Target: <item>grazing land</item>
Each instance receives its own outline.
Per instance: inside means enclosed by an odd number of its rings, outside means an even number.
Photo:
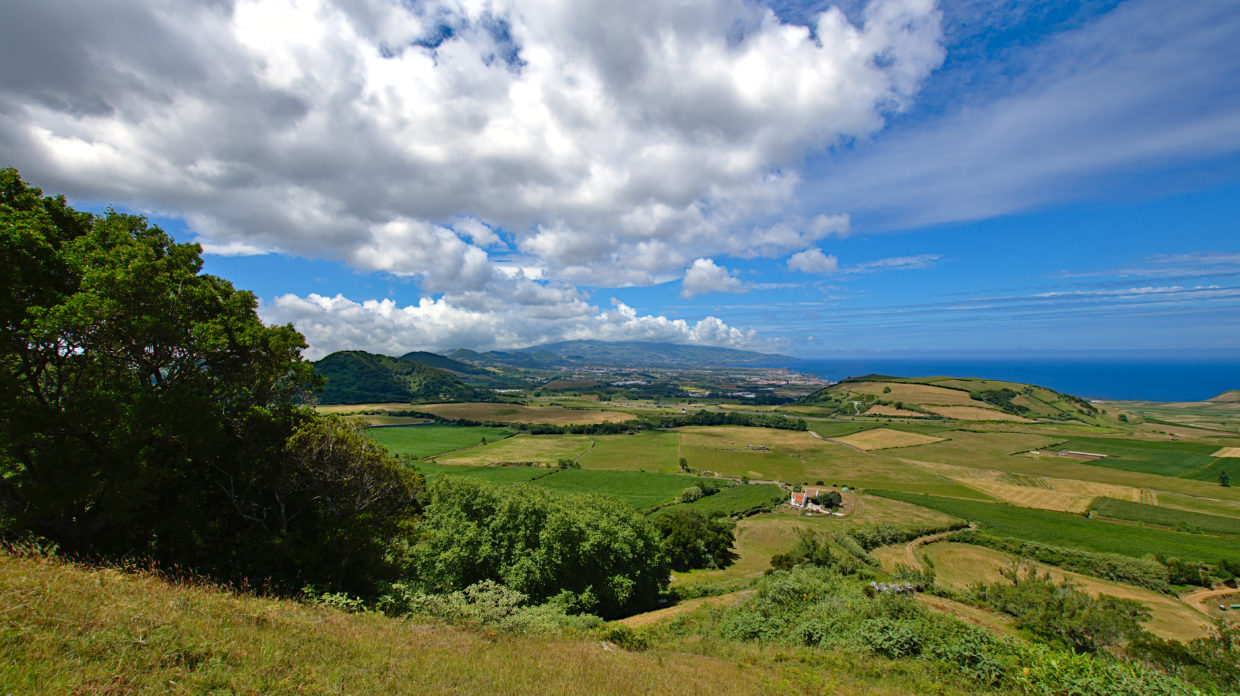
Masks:
[[[886,428],[876,428],[832,439],[837,442],[841,442],[850,446],[866,451],[917,446],[941,441],[945,438]]]
[[[982,530],[999,536],[1079,549],[1124,555],[1140,558],[1158,552],[1189,560],[1212,562],[1222,559],[1240,560],[1240,545],[1233,540],[1089,519],[1067,513],[1021,508],[1008,505],[886,491],[870,490],[869,493],[928,507],[978,524]]]
[[[422,461],[414,464],[412,468],[430,479],[443,475],[460,476],[477,478],[501,485],[522,482],[550,475],[556,472],[545,468],[520,466],[450,466],[440,465],[430,461]]]
[[[622,422],[634,419],[634,415],[613,411],[578,409],[570,409],[553,405],[533,407],[515,404],[493,403],[448,403],[420,405],[415,410],[434,414],[448,419],[462,419],[484,422],[563,425],[604,423],[609,422]]]
[[[946,406],[926,405],[926,409],[940,416],[951,419],[969,421],[1006,421],[1024,423],[1033,422],[1026,418],[994,409],[972,406]]]
[[[369,426],[398,426],[428,424],[434,422],[430,419],[410,416],[383,415],[381,414],[351,414],[344,416],[347,421],[364,423]]]
[[[923,418],[929,415],[924,413],[896,407],[883,404],[879,404],[872,407],[861,415],[865,416],[906,417],[919,418]]]
[[[1210,455],[1217,458],[1240,458],[1240,447],[1224,447]]]
[[[663,509],[667,511],[673,511],[679,509],[691,509],[708,515],[718,513],[729,515],[737,515],[780,502],[786,502],[786,495],[780,486],[773,484],[751,484],[749,485],[738,485],[723,489],[716,493],[699,499],[690,503],[680,503]]]
[[[535,480],[536,484],[566,493],[598,493],[612,496],[630,504],[639,509],[647,509],[676,499],[686,488],[696,485],[701,478],[682,475],[643,473],[639,472],[570,469],[556,472],[552,475]]]
[[[593,435],[594,445],[578,459],[583,469],[602,469],[652,472],[657,473],[676,473],[681,470],[678,463],[680,436],[678,432],[656,431],[645,431],[632,434],[616,435]]]
[[[1089,461],[1091,465],[1166,476],[1185,476],[1214,464],[1211,454],[1218,449],[1217,445],[1208,443],[1148,440],[1100,437],[1074,437],[1055,446],[1055,450],[1069,450],[1105,454],[1106,458]]]
[[[1142,524],[1155,525],[1214,534],[1240,536],[1240,518],[1220,516],[1167,508],[1111,498],[1099,498],[1089,508],[1095,515],[1114,519],[1132,521]]]
[[[395,427],[371,428],[365,432],[372,440],[386,448],[394,454],[422,458],[436,455],[477,445],[484,441],[497,441],[509,436],[514,432],[506,428],[458,426],[432,424]]]
[[[848,391],[877,396],[893,401],[911,402],[920,405],[969,406],[980,406],[979,402],[973,399],[969,392],[954,388],[912,383],[874,381],[847,382]]]
[[[742,585],[763,575],[770,567],[771,558],[777,554],[787,552],[796,545],[801,530],[813,529],[813,523],[805,518],[788,515],[764,515],[741,520],[737,525],[734,549],[738,559],[725,569],[703,569],[673,574],[673,586],[716,585],[724,588]]]
[[[588,450],[593,442],[590,437],[578,435],[520,435],[488,443],[487,445],[459,451],[436,458],[437,463],[470,466],[478,466],[513,463],[555,464],[561,459],[574,459]]]
[[[1208,618],[1177,599],[1148,590],[1064,570],[1040,563],[1035,565],[1039,574],[1048,574],[1057,582],[1068,581],[1089,593],[1139,601],[1151,610],[1151,619],[1146,625],[1147,630],[1163,638],[1185,641],[1212,635],[1212,627]],[[954,589],[963,590],[975,584],[1002,581],[1001,571],[1011,568],[1014,557],[992,549],[966,544],[940,542],[925,546],[922,550],[935,569],[936,581]]]

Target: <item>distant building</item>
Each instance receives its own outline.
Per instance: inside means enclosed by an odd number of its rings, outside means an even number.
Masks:
[[[796,507],[807,508],[809,505],[810,496],[805,492],[792,492],[791,497],[790,504]]]

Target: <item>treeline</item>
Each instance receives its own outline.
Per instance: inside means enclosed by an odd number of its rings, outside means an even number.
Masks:
[[[654,428],[670,428],[686,426],[720,426],[724,425],[771,428],[798,431],[807,431],[808,427],[805,420],[776,414],[725,412],[700,410],[696,413],[665,416],[643,416],[642,421]]]
[[[696,413],[664,416],[652,416],[644,415],[628,421],[561,425],[541,423],[512,423],[503,421],[479,420],[464,418],[448,418],[437,414],[412,410],[384,411],[384,414],[424,418],[438,422],[464,426],[508,427],[532,434],[625,434],[654,429],[667,429],[685,426],[714,426],[725,425],[779,429],[798,431],[808,431],[806,420],[776,414],[724,412],[700,410]]]

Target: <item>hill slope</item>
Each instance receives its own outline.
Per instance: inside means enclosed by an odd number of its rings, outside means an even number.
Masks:
[[[1240,390],[1229,390],[1218,395],[1207,400],[1210,402],[1221,403],[1240,403]]]
[[[459,349],[450,353],[451,358],[472,363],[547,368],[577,365],[710,367],[720,367],[724,365],[769,362],[785,362],[795,360],[786,356],[716,347],[644,342],[611,342],[592,340],[577,340],[546,344],[509,352],[494,351],[483,353]]]
[[[758,650],[732,659],[666,651],[630,652],[589,638],[512,636],[366,614],[352,614],[280,600],[233,595],[207,587],[170,584],[152,576],[82,568],[41,559],[18,558],[0,552],[0,612],[5,616],[5,637],[0,642],[0,694],[193,694],[210,693],[286,695],[344,693],[361,696],[464,694],[680,694],[710,696],[790,693],[784,684],[805,679],[805,663],[772,659]],[[813,677],[838,687],[820,693],[897,695],[924,692],[926,686],[897,675],[840,672],[838,668],[814,666]]]
[[[359,351],[340,351],[329,355],[314,364],[315,370],[327,380],[320,398],[322,404],[431,401],[468,401],[491,400],[491,395],[464,384],[459,378],[444,370],[409,360]]]
[[[822,406],[840,414],[881,416],[938,417],[965,420],[1014,420],[1039,419],[1091,421],[1099,416],[1098,410],[1084,399],[1038,386],[1004,381],[940,376],[921,378],[907,378],[878,375],[867,375],[846,380],[819,390],[802,398],[800,404]]]

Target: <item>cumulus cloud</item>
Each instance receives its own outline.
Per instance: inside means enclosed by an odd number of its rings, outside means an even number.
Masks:
[[[923,78],[943,61],[939,15],[932,0],[873,0],[851,20],[834,7],[807,18],[807,26],[782,23],[771,10],[743,0],[687,2],[581,0],[406,3],[395,0],[238,0],[234,2],[64,1],[7,7],[0,40],[0,147],[28,179],[77,199],[109,201],[141,210],[177,211],[203,243],[220,250],[260,249],[342,260],[358,268],[424,276],[430,287],[446,291],[483,287],[496,272],[486,250],[505,250],[504,239],[553,277],[611,285],[662,283],[690,258],[719,254],[775,256],[804,248],[841,226],[834,218],[755,228],[753,221],[773,217],[795,194],[805,153],[873,133],[912,97]]]
[[[813,248],[792,255],[787,261],[787,267],[791,270],[807,273],[835,273],[839,267],[838,258],[834,255],[827,255],[817,248]]]
[[[689,298],[695,295],[713,292],[745,292],[744,283],[726,268],[717,265],[712,259],[698,258],[693,263],[686,271],[682,281],[681,290],[682,297]]]
[[[615,300],[610,310],[579,306],[574,316],[555,315],[539,317],[515,306],[463,307],[448,299],[423,298],[418,304],[401,306],[388,299],[358,302],[340,295],[333,296],[283,294],[261,308],[264,320],[275,323],[294,323],[311,344],[306,356],[314,360],[336,350],[354,349],[396,355],[415,350],[443,351],[466,345],[480,350],[519,348],[551,341],[580,339],[656,341],[764,350],[775,349],[777,344],[762,340],[755,332],[732,327],[712,316],[693,323],[661,316],[640,315],[632,308]]]

